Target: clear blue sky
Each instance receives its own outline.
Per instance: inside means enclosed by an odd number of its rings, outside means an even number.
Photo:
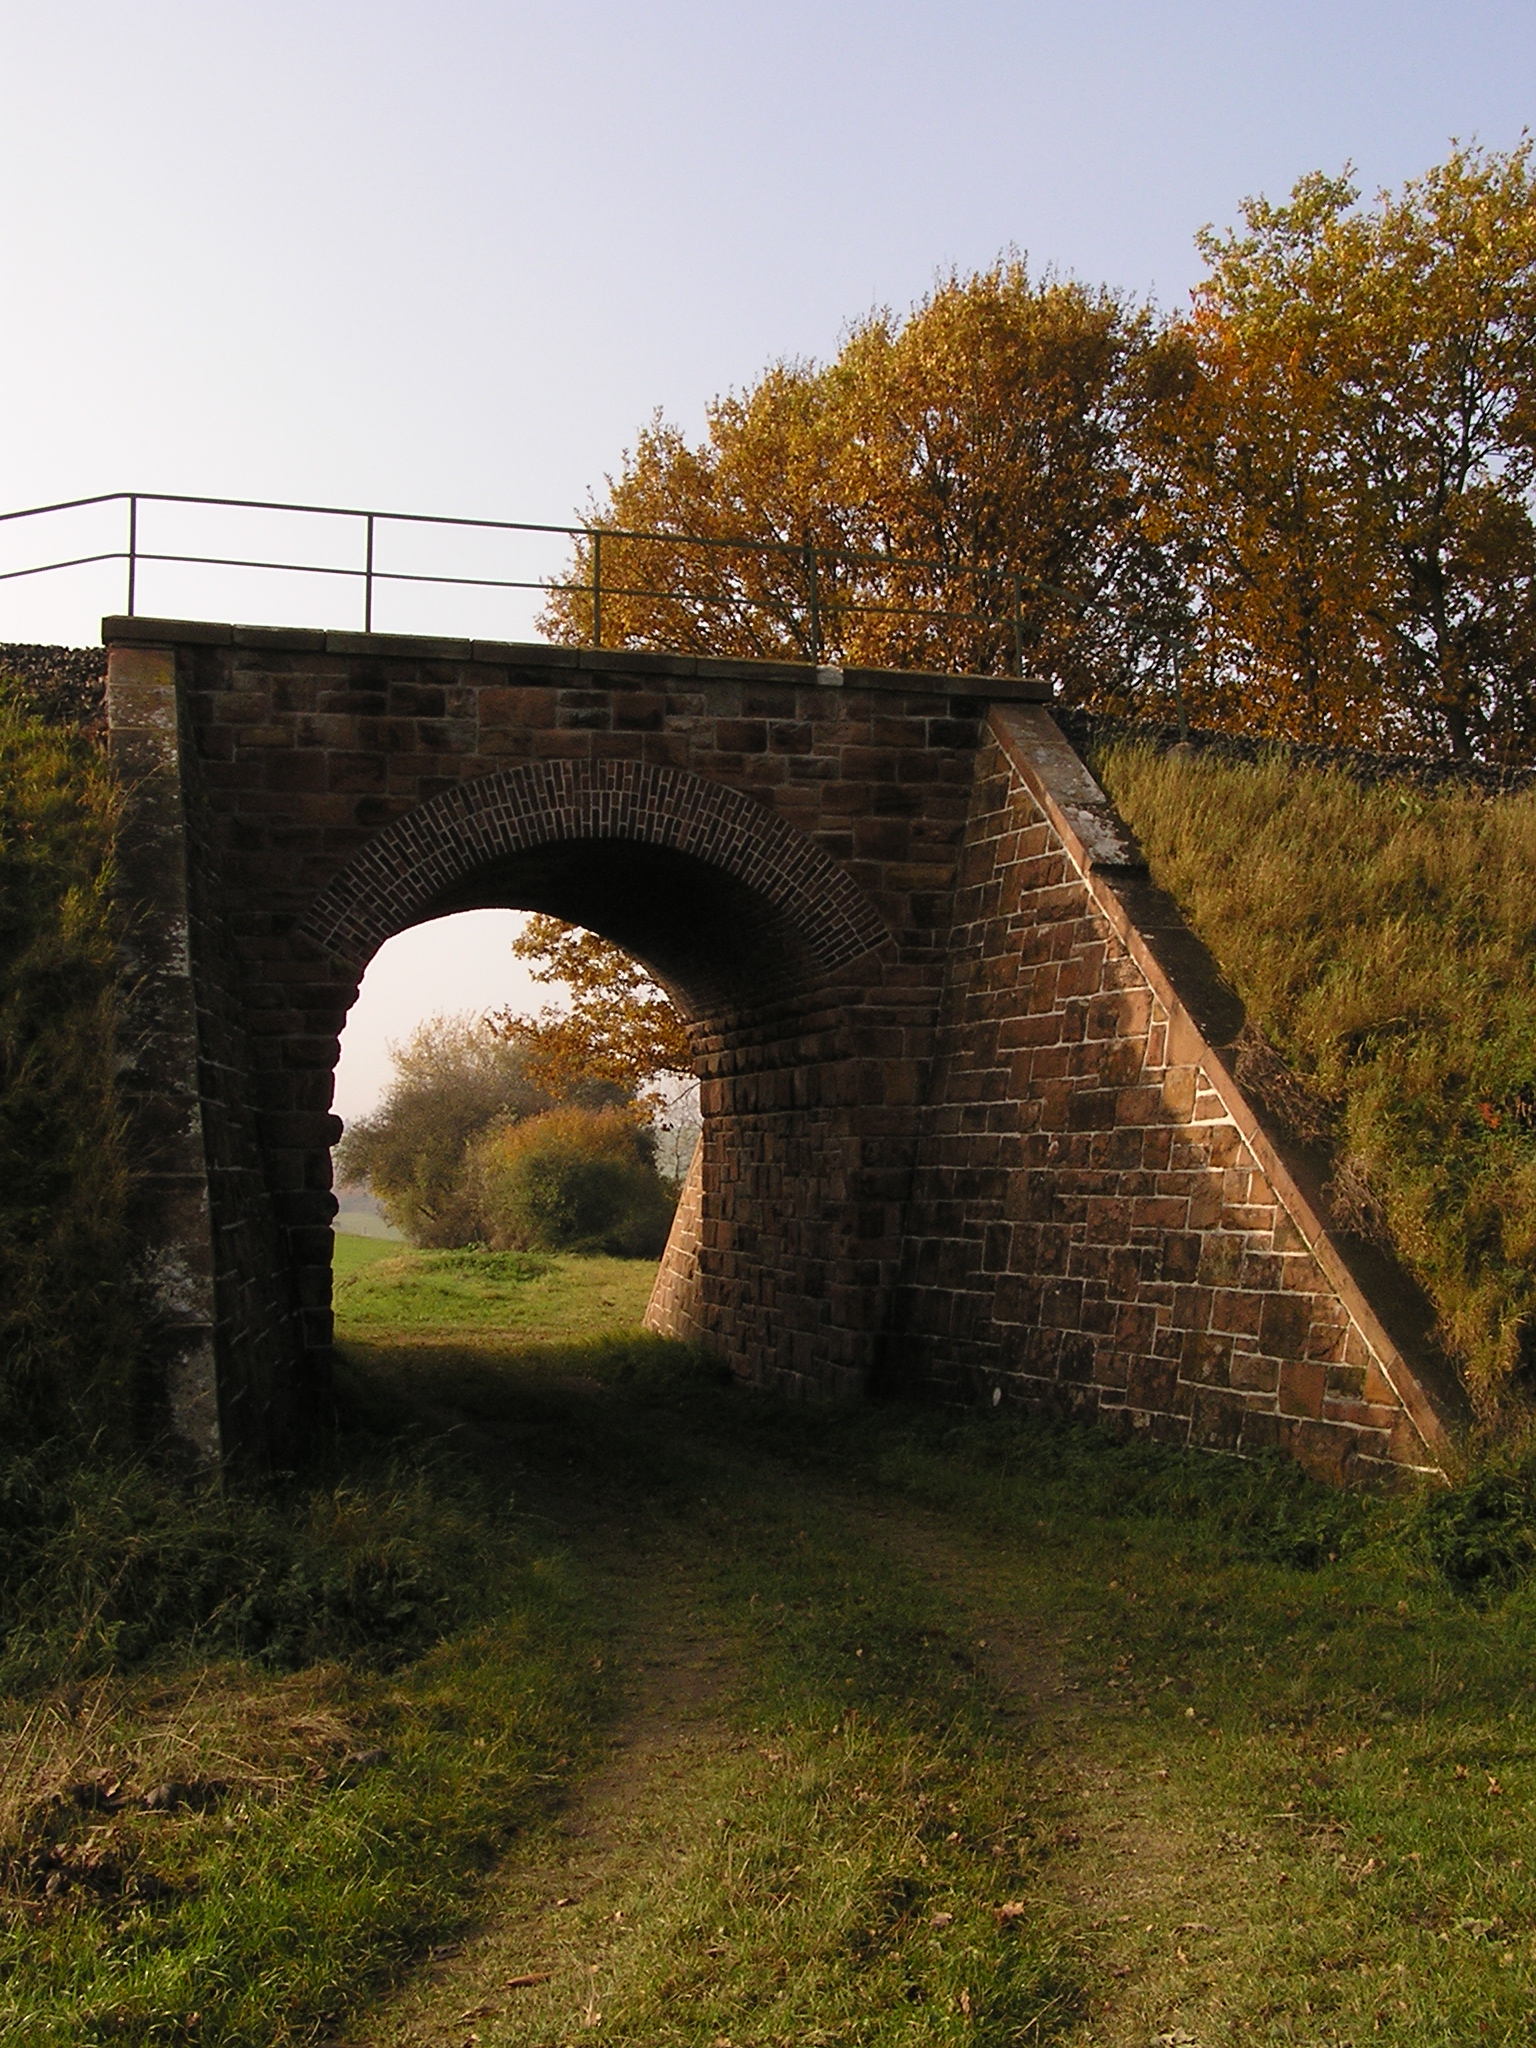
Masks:
[[[1415,175],[1443,156],[1452,135],[1507,149],[1536,109],[1536,9],[1529,0],[1285,0],[1083,0],[1050,5],[779,0],[772,4],[493,4],[248,0],[9,0],[0,6],[4,152],[1,509],[122,486],[562,520],[575,514],[654,408],[696,431],[707,400],[782,355],[827,356],[847,321],[876,306],[906,307],[946,266],[977,267],[1016,243],[1031,260],[1177,304],[1198,275],[1193,231],[1233,220],[1243,197],[1352,160],[1367,191]],[[118,581],[80,575],[45,590],[0,584],[0,638],[94,639],[100,611],[119,607]],[[298,619],[298,597],[245,587],[196,599],[203,612]],[[150,610],[184,601],[168,582],[143,594]]]

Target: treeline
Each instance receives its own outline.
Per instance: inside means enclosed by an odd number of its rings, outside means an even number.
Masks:
[[[602,537],[603,643],[773,658],[998,673],[1022,665],[1055,681],[1065,702],[1291,738],[1516,762],[1536,756],[1536,529],[1536,206],[1528,139],[1507,154],[1459,148],[1438,168],[1364,208],[1349,177],[1307,176],[1283,205],[1249,201],[1239,230],[1198,236],[1207,271],[1187,311],[1169,317],[1114,291],[1029,272],[1020,258],[941,283],[904,321],[882,312],[855,325],[832,363],[784,362],[712,407],[701,446],[656,417],[588,517],[596,527],[733,541],[774,539],[779,552]],[[545,626],[567,640],[593,636],[593,551],[586,542],[550,602]]]

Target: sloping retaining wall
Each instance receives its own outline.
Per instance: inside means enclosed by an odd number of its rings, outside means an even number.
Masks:
[[[877,1388],[939,1403],[1063,1410],[1132,1436],[1247,1456],[1277,1450],[1339,1485],[1440,1470],[1469,1412],[1455,1376],[1425,1340],[1429,1311],[1406,1276],[1329,1224],[1318,1168],[1249,1100],[1236,1076],[1244,1011],[1170,900],[1153,887],[1136,843],[1053,720],[1043,709],[993,706],[979,757],[954,904],[949,962],[904,1223],[904,1256]],[[650,1304],[648,1326],[721,1351],[699,1289],[708,1158],[700,1146]]]
[[[1369,1271],[1369,1259],[1334,1233],[1278,1132],[1266,1128],[1233,1071],[1243,1012],[1168,899],[1153,888],[1133,839],[1047,712],[994,706],[968,824],[934,1073],[906,1226],[906,1257],[887,1354],[887,1383],[911,1393],[1065,1408],[1128,1432],[1240,1454],[1286,1451],[1322,1475],[1346,1484],[1395,1468],[1436,1469],[1466,1409],[1453,1375],[1426,1349],[1407,1355],[1424,1310],[1402,1274]]]

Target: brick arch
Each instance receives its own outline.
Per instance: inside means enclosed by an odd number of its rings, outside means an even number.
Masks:
[[[509,858],[564,843],[619,841],[665,849],[722,872],[767,902],[791,926],[816,969],[826,975],[889,943],[892,936],[878,911],[845,871],[803,831],[727,786],[666,766],[629,762],[557,761],[520,765],[443,792],[379,831],[322,891],[302,919],[300,930],[334,956],[360,967],[390,937],[426,916],[477,871]]]

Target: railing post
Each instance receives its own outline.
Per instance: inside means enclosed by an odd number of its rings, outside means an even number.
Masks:
[[[366,516],[365,600],[365,614],[364,627],[365,633],[372,633],[372,615],[374,562],[375,515],[370,512]]]
[[[822,658],[822,645],[817,570],[817,550],[814,545],[808,543],[805,548],[808,581],[809,615],[812,662],[819,666]]]
[[[137,496],[130,493],[129,505],[127,616],[135,616],[136,589],[137,521]]]
[[[600,649],[602,645],[601,574],[601,545],[602,535],[600,530],[592,530],[592,588],[593,646]]]

